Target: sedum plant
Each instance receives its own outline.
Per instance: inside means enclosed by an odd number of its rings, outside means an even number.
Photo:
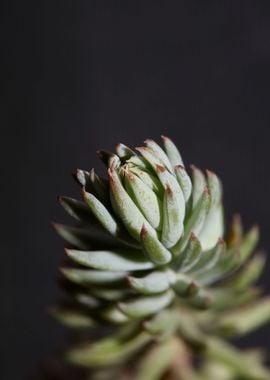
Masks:
[[[221,182],[215,173],[206,170],[206,174],[192,165],[190,176],[177,149],[169,138],[162,136],[164,149],[152,140],[146,140],[144,146],[133,150],[122,144],[116,145],[116,152],[97,151],[107,169],[107,178],[100,178],[95,171],[77,170],[74,176],[81,188],[82,201],[63,196],[59,198],[60,205],[77,221],[76,226],[54,225],[57,232],[67,242],[65,265],[61,268],[62,284],[69,299],[51,310],[55,318],[65,325],[78,330],[76,343],[64,355],[68,362],[85,369],[89,380],[109,380],[115,378],[122,380],[235,380],[239,379],[256,380],[270,379],[270,373],[263,364],[265,354],[260,350],[239,350],[230,343],[230,339],[243,336],[270,320],[270,299],[260,297],[261,291],[255,284],[266,262],[262,253],[253,253],[258,240],[258,229],[255,225],[245,234],[239,216],[235,217],[228,232],[224,233],[222,194]]]

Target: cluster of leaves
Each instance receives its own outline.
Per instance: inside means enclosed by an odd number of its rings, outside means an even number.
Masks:
[[[108,179],[100,178],[93,169],[89,172],[78,169],[74,176],[82,190],[83,201],[61,196],[58,201],[68,213],[77,220],[77,225],[73,227],[55,224],[56,231],[70,245],[66,250],[69,264],[61,269],[64,287],[70,296],[70,303],[52,309],[53,315],[67,326],[94,332],[95,338],[69,350],[65,355],[69,362],[92,370],[91,379],[110,379],[116,376],[121,379],[156,380],[165,377],[171,379],[218,379],[222,380],[247,379],[269,379],[270,375],[264,367],[262,354],[255,352],[239,352],[225,340],[248,333],[269,320],[270,316],[270,302],[268,298],[257,300],[261,291],[254,285],[264,266],[264,256],[260,253],[252,255],[258,239],[258,230],[256,226],[244,235],[239,217],[234,218],[230,231],[224,240],[222,193],[220,179],[213,173],[207,170],[206,175],[196,167],[192,167],[192,178],[188,174],[178,150],[170,139],[163,137],[164,150],[152,140],[146,140],[145,146],[137,148],[138,154],[122,144],[116,145],[116,153],[98,151],[107,168]],[[199,366],[193,363],[199,358]],[[88,333],[84,332],[83,337],[88,337]]]

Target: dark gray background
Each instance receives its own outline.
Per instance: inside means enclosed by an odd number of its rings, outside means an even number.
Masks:
[[[1,305],[1,378],[6,380],[27,379],[31,371],[59,348],[64,340],[65,332],[46,315],[45,309],[57,299],[58,291],[55,282],[57,268],[63,256],[62,243],[54,234],[50,225],[51,220],[67,220],[56,202],[56,194],[80,195],[69,174],[72,168],[101,167],[95,154],[96,147],[111,148],[119,141],[136,146],[147,137],[158,139],[161,133],[171,136],[180,148],[186,162],[217,171],[224,182],[226,212],[228,220],[234,211],[240,212],[247,227],[257,221],[261,226],[262,235],[260,245],[270,252],[269,218],[270,210],[269,198],[270,186],[269,172],[270,70],[270,12],[269,1],[144,1],[41,1],[9,2],[1,13],[1,23],[3,94],[1,125],[3,147],[1,164],[2,190],[1,206],[2,216]],[[269,346],[270,327],[245,339],[245,344]],[[270,291],[270,259],[261,282]]]

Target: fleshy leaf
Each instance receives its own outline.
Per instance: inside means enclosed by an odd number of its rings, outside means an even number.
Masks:
[[[173,172],[172,166],[170,161],[169,161],[168,157],[163,150],[155,141],[148,139],[144,141],[146,145],[153,153],[166,167],[169,171]]]
[[[124,302],[119,303],[119,307],[122,312],[131,318],[143,318],[155,313],[164,308],[170,304],[173,298],[173,293],[170,289],[164,293],[158,295],[152,296],[148,296],[140,297],[128,300]]]
[[[70,281],[83,286],[97,285],[112,284],[118,282],[122,280],[126,277],[126,272],[115,272],[95,270],[80,269],[70,268],[61,268],[62,274]]]
[[[184,167],[180,165],[178,165],[174,167],[176,177],[179,183],[183,193],[185,201],[188,202],[189,199],[191,195],[192,189],[192,184],[191,180]]]
[[[183,207],[183,200],[182,193],[175,192],[168,184],[164,194],[163,207],[163,217],[162,238],[161,240],[165,247],[170,248],[174,246],[179,240],[182,234],[183,230],[183,220],[185,211],[185,207]]]
[[[152,226],[154,228],[158,230],[161,228],[162,207],[161,202],[157,196],[140,178],[126,170],[125,173],[125,186],[129,194],[140,210],[148,221]]]
[[[145,270],[152,269],[155,265],[147,259],[142,253],[136,250],[124,250],[100,251],[87,251],[71,250],[67,249],[66,252],[69,257],[76,262],[82,265],[96,269],[108,271],[128,271]]]
[[[139,364],[138,372],[136,375],[136,380],[155,380],[160,379],[162,375],[163,375],[170,365],[172,360],[177,351],[178,343],[176,339],[170,339],[160,344],[156,344],[143,358]]]
[[[71,309],[55,307],[50,309],[49,312],[54,318],[62,324],[68,327],[82,329],[87,328],[91,328],[96,325],[95,324],[95,323],[87,313],[80,311],[76,309]]]
[[[219,317],[217,321],[217,330],[223,333],[227,336],[239,336],[244,335],[251,332],[266,323],[270,321],[270,298],[266,298],[259,301],[248,306],[233,310]]]
[[[128,281],[131,287],[140,293],[147,294],[151,294],[160,293],[166,291],[171,285],[174,281],[175,276],[173,271],[167,270],[158,270],[160,271],[155,271],[148,274],[142,277],[128,276]]]
[[[140,234],[143,224],[146,224],[150,228],[151,228],[154,235],[156,234],[155,230],[151,227],[147,221],[134,202],[125,190],[115,170],[108,170],[111,192],[117,209],[122,221],[129,232],[136,240],[140,241]]]
[[[195,266],[199,259],[200,259],[200,255],[202,254],[202,248],[200,242],[197,238],[193,233],[191,233],[188,244],[184,250],[177,258],[175,265],[176,270],[182,269],[181,270],[181,272],[186,272]]]
[[[142,332],[128,339],[124,339],[120,336],[114,336],[100,340],[98,342],[91,344],[87,344],[69,351],[66,356],[67,360],[72,363],[78,365],[85,367],[91,367],[113,365],[118,364],[125,360],[132,355],[133,355],[143,346],[150,340],[149,334]]]
[[[143,225],[141,232],[141,241],[143,248],[145,252],[152,262],[156,264],[157,265],[163,265],[171,261],[172,256],[171,254],[156,237],[151,234],[151,230],[150,233],[147,228]]]
[[[205,188],[207,186],[205,177],[202,171],[193,165],[191,165],[192,173],[193,190],[192,193],[192,208],[194,209],[199,201],[200,200]]]
[[[86,202],[92,212],[101,224],[111,235],[116,236],[119,232],[119,228],[115,219],[114,218],[104,205],[92,194],[85,191],[84,191],[83,195]]]
[[[177,148],[173,142],[172,141],[172,140],[165,136],[161,136],[163,140],[165,150],[170,161],[173,167],[174,166],[179,165],[184,166],[183,161],[179,152]]]

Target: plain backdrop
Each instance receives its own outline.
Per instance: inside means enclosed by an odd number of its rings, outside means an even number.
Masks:
[[[69,173],[75,168],[102,168],[95,153],[97,148],[113,149],[115,143],[121,142],[135,147],[148,137],[158,139],[161,134],[169,135],[179,146],[186,163],[214,170],[222,177],[227,221],[236,211],[241,214],[247,228],[255,222],[261,226],[260,248],[270,251],[269,215],[270,173],[269,169],[270,111],[270,1],[136,1],[36,1],[10,1],[1,12],[2,91],[1,116],[1,215],[1,263],[0,270],[1,292],[1,378],[8,380],[27,379],[37,366],[57,351],[65,340],[66,331],[48,317],[45,309],[59,298],[59,292],[55,281],[63,255],[63,244],[50,227],[50,220],[68,221],[56,201],[57,194],[81,196]],[[269,347],[270,330],[269,326],[246,338],[241,344]],[[270,259],[260,284],[270,291]]]

